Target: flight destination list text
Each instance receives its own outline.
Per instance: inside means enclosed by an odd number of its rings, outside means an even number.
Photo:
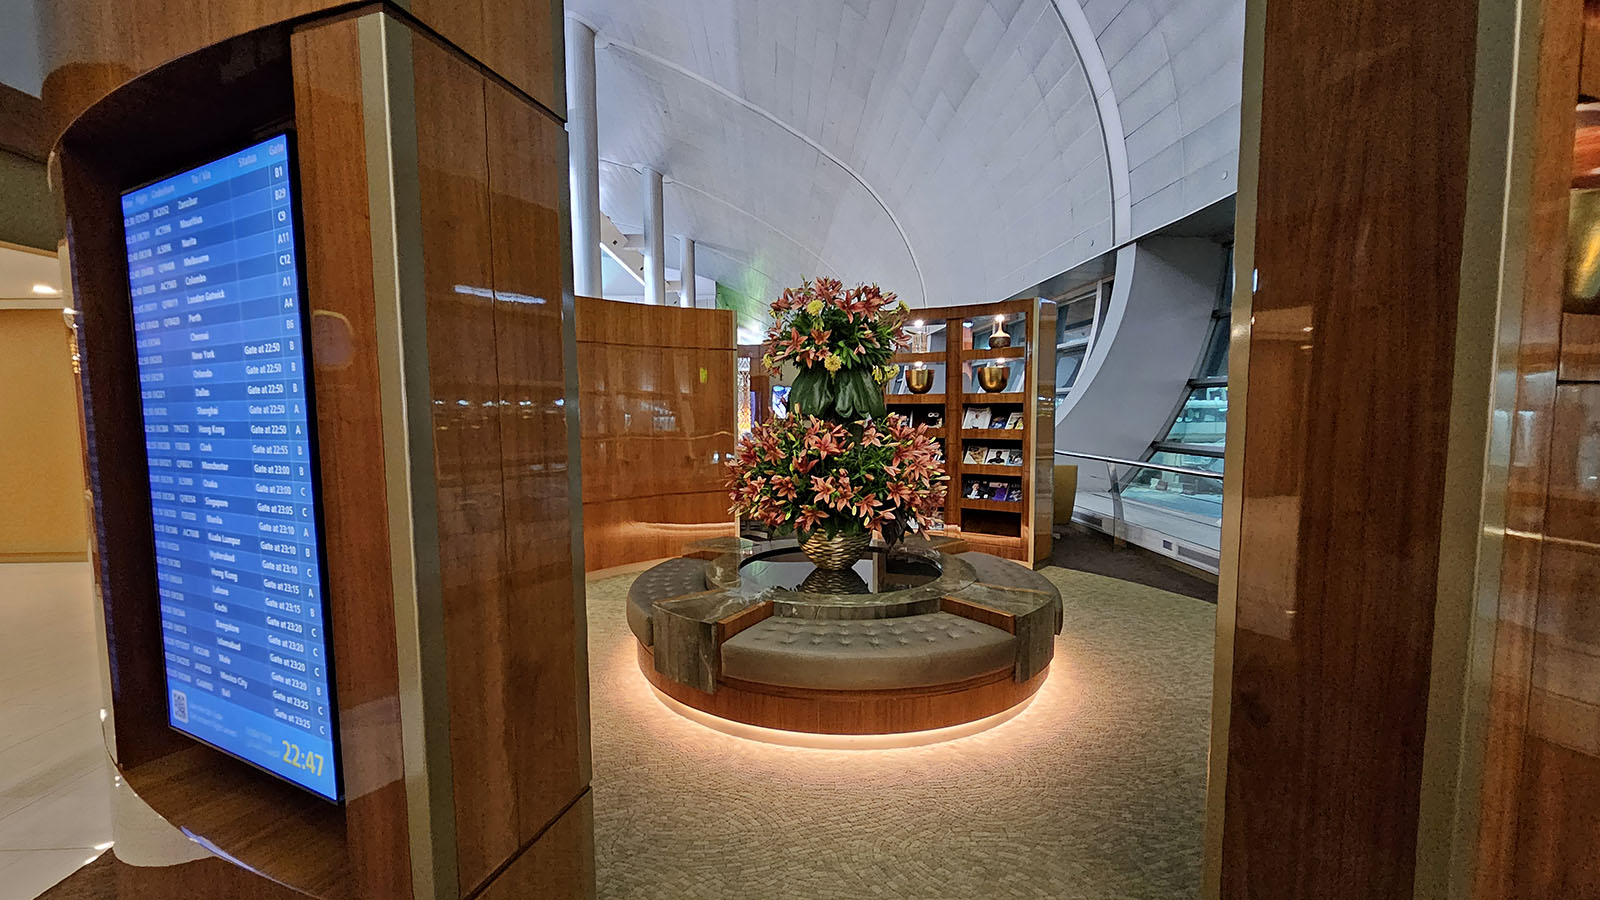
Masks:
[[[309,407],[287,138],[282,135],[122,196],[147,458],[167,680],[169,722],[173,727],[333,800],[338,798],[332,703],[318,544]]]

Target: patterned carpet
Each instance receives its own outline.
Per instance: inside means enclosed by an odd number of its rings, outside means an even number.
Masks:
[[[1165,591],[1054,566],[1042,570],[1062,591],[1067,610],[1051,676],[1028,709],[1010,721],[973,737],[911,749],[835,751],[779,747],[734,738],[692,723],[661,706],[638,671],[623,609],[629,575],[589,583],[597,866],[601,900],[756,898],[956,900],[962,898],[1091,898],[1095,900],[1190,900],[1199,888],[1214,605]]]

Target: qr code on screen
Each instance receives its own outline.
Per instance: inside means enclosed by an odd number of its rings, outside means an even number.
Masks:
[[[174,719],[179,722],[187,723],[189,719],[186,694],[178,690],[171,691],[171,709]]]

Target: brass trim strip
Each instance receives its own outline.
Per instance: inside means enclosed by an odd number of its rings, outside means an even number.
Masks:
[[[449,719],[427,341],[415,97],[411,30],[403,23],[380,11],[358,21],[382,420],[399,681],[399,696],[413,895],[418,900],[445,900],[458,896],[455,817],[449,738]]]
[[[571,578],[573,592],[577,722],[580,753],[579,765],[581,781],[587,786],[592,781],[592,762],[587,617],[587,589],[582,472],[580,379],[578,370],[577,303],[574,284],[574,262],[572,244],[570,184],[562,178],[559,194],[559,235],[562,264],[561,335],[563,365],[563,407],[567,429],[568,514],[570,533]],[[568,144],[563,139],[559,146],[559,164],[563,172],[569,171]]]
[[[1241,127],[1233,257],[1234,286],[1231,310],[1228,382],[1230,386],[1225,440],[1222,521],[1220,529],[1218,589],[1213,670],[1213,690],[1202,875],[1199,896],[1205,900],[1217,900],[1221,895],[1226,788],[1237,611],[1246,445],[1246,417],[1253,315],[1254,271],[1266,10],[1268,0],[1247,0],[1245,14]]]

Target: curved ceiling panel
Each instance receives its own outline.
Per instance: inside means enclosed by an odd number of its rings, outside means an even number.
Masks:
[[[718,248],[713,268],[748,265],[777,287],[823,268],[847,280],[875,280],[917,304],[941,305],[999,300],[1111,248],[1111,191],[1103,135],[1087,78],[1051,0],[850,0],[568,0],[568,12],[595,27],[602,45],[597,55],[601,156],[625,165],[653,165],[684,188],[667,192],[667,226]],[[602,209],[620,224],[640,221],[638,176],[608,165],[602,168]]]
[[[914,303],[921,300],[920,282],[905,239],[873,195],[841,165],[779,123],[686,72],[613,44],[596,54],[597,94],[607,100],[599,106],[602,210],[626,231],[641,229],[643,192],[636,166],[650,166],[665,174],[664,213],[670,232],[694,236],[700,248],[712,251],[701,272],[755,298],[768,299],[784,286],[821,273],[852,280],[875,280]]]

